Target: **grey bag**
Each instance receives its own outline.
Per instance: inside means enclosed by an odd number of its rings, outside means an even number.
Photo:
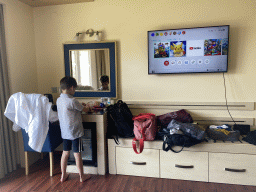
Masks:
[[[169,124],[167,128],[168,129],[172,129],[181,130],[185,135],[189,136],[198,140],[202,140],[204,139],[206,135],[206,131],[207,127],[204,127],[196,124],[188,123],[182,123],[177,121],[173,119]]]
[[[227,135],[219,131],[217,131],[213,129],[207,129],[207,137],[208,135],[209,139],[213,139],[215,143],[218,140],[224,141],[222,142],[229,141],[233,142],[235,141],[239,141],[241,142],[239,138],[240,138],[240,131],[237,130],[233,131],[229,131],[231,132]]]

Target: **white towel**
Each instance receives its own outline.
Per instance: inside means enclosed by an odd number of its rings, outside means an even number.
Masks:
[[[9,98],[5,111],[4,115],[13,122],[13,130],[17,132],[21,128],[25,129],[26,133],[28,133],[29,139],[28,145],[35,151],[41,152],[44,143],[49,129],[49,121],[53,122],[59,120],[56,112],[52,111],[51,107],[52,103],[48,99],[48,98],[40,94],[26,94],[19,92],[14,94]]]

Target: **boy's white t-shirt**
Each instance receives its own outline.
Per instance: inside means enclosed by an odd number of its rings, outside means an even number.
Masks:
[[[59,120],[61,131],[62,138],[65,139],[73,140],[78,138],[84,135],[84,129],[82,124],[82,120],[81,111],[83,110],[84,106],[77,101],[74,97],[68,94],[61,94],[59,98],[57,100],[57,109]]]

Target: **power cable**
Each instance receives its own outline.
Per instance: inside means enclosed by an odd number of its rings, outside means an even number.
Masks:
[[[233,118],[229,110],[227,101],[227,97],[226,93],[227,91],[226,90],[226,86],[224,73],[223,71],[224,86],[225,92],[225,97],[227,110],[231,118],[235,125],[236,125],[236,123]]]

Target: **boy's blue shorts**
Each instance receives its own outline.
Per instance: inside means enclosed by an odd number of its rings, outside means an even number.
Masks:
[[[83,151],[82,139],[80,138],[78,138],[74,140],[63,139],[63,150],[66,151],[70,151],[73,146],[73,152],[78,153],[82,151]]]

